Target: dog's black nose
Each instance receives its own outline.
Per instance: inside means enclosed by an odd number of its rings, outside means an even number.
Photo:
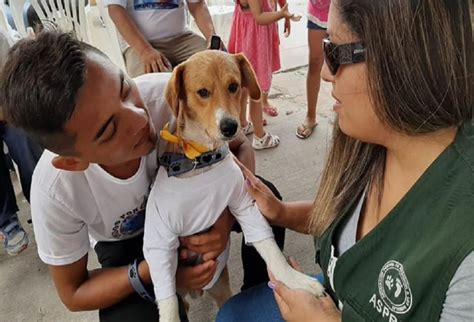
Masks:
[[[228,138],[234,136],[237,131],[238,127],[238,124],[236,120],[229,118],[224,118],[220,123],[220,130],[223,135]]]

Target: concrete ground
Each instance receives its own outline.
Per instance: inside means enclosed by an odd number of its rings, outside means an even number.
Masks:
[[[329,84],[322,83],[318,105],[318,126],[313,136],[306,140],[299,140],[295,135],[296,128],[304,118],[306,107],[305,82],[307,67],[287,69],[307,63],[306,33],[304,21],[293,29],[294,37],[286,40],[282,39],[282,64],[285,70],[275,75],[271,92],[272,102],[279,108],[280,114],[276,118],[267,117],[268,123],[267,129],[281,138],[281,143],[278,148],[256,152],[258,174],[272,181],[279,189],[285,200],[294,200],[313,199],[331,136],[331,131],[334,118]],[[11,257],[0,251],[0,321],[98,321],[97,312],[70,313],[60,302],[46,267],[38,257],[31,225],[26,223],[29,216],[29,205],[19,192],[18,199],[20,210],[20,219],[30,235],[30,247],[19,256]],[[285,249],[285,254],[295,257],[302,265],[306,272],[316,273],[319,269],[314,263],[314,251],[311,237],[288,231]],[[242,279],[242,271],[240,257],[240,248],[241,236],[233,233],[231,238],[233,246],[229,263],[232,290],[238,293]],[[217,309],[210,299],[205,296],[192,302],[189,317],[191,321],[213,321]],[[95,253],[90,253],[90,268],[98,268]]]

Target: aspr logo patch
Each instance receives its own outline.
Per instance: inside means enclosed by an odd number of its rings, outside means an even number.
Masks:
[[[397,316],[408,312],[412,308],[413,298],[409,283],[402,264],[394,260],[390,260],[383,266],[379,274],[378,281],[378,288],[379,294],[373,294],[369,301],[373,306],[382,316],[390,321],[398,321]]]
[[[402,264],[394,260],[391,260],[383,266],[379,275],[378,283],[379,293],[382,300],[387,307],[393,312],[397,314],[403,314],[409,311],[412,305],[412,294],[409,283],[403,268]]]

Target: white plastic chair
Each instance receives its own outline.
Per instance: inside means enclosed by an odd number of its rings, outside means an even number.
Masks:
[[[8,33],[9,29],[9,25],[7,17],[5,11],[4,5],[2,2],[0,5],[0,26],[1,30],[7,33]]]
[[[91,8],[91,16],[97,9],[99,16],[93,15],[97,18],[95,19],[90,19],[90,24],[96,25],[97,21],[96,19],[99,19],[101,24],[105,31],[97,32],[91,32],[93,38],[97,38],[94,42],[98,43],[96,47],[100,49],[107,54],[110,59],[120,68],[126,73],[125,63],[120,44],[119,36],[116,28],[108,13],[108,9],[103,6],[102,0],[97,0],[97,5],[92,7]],[[91,31],[98,29],[95,27],[91,27]]]
[[[49,21],[57,25],[60,30],[65,31],[74,31],[78,39],[85,42],[90,43],[90,35],[86,18],[86,12],[89,6],[85,4],[85,0],[29,0],[43,24],[44,23]]]
[[[16,29],[20,35],[20,36],[25,37],[28,33],[27,28],[25,22],[25,14],[28,4],[29,1],[25,0],[10,0],[9,4],[11,11],[12,16],[16,27]]]

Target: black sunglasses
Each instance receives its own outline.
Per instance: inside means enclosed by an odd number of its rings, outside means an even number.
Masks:
[[[343,44],[338,45],[331,42],[329,38],[323,38],[323,49],[325,61],[332,75],[335,75],[340,65],[343,65],[359,63],[365,61],[365,54],[366,50],[362,42]]]

